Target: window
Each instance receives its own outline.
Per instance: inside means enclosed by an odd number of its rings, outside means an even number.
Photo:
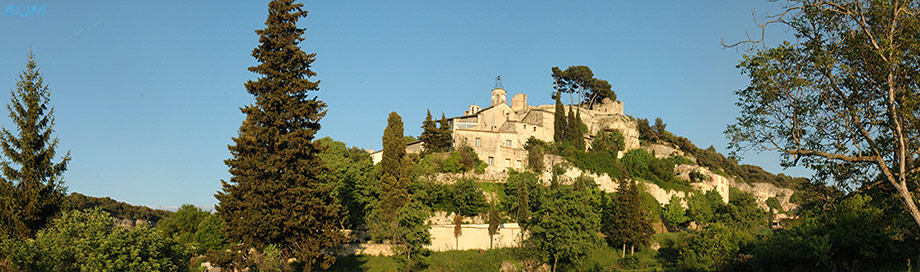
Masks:
[[[521,160],[517,160],[516,163],[516,168],[522,168],[522,162]]]
[[[511,147],[511,140],[506,140],[505,142],[505,146],[510,147]]]
[[[504,159],[506,160],[506,164],[508,168],[513,167],[511,163],[511,159],[509,158]]]
[[[533,130],[535,133],[537,128],[535,126],[534,128],[533,126]]]
[[[494,157],[490,157],[492,156],[488,157],[488,165],[494,165]]]
[[[475,147],[480,147],[481,145],[481,140],[480,138],[476,138],[475,141]]]

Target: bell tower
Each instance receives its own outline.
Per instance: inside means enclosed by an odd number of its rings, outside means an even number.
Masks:
[[[500,76],[499,75],[496,79],[495,87],[492,91],[491,102],[491,106],[494,106],[498,104],[507,104],[506,93],[502,86],[502,81]]]

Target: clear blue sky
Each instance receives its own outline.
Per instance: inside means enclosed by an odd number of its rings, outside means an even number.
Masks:
[[[460,115],[469,104],[487,105],[495,77],[500,74],[510,95],[525,91],[531,104],[549,104],[552,89],[550,71],[551,66],[589,65],[597,77],[610,81],[629,115],[648,118],[662,117],[674,133],[685,136],[701,147],[713,145],[723,153],[727,142],[721,131],[737,116],[733,91],[746,86],[747,80],[735,67],[743,52],[722,48],[719,40],[734,41],[745,39],[745,33],[760,33],[751,17],[753,10],[760,16],[778,9],[778,4],[765,1],[603,1],[574,3],[555,1],[313,1],[305,3],[311,15],[301,23],[308,29],[301,47],[318,55],[313,67],[321,81],[319,97],[330,105],[319,133],[361,148],[379,149],[388,112],[395,111],[403,116],[407,135],[419,135],[426,108],[434,114]],[[242,84],[255,76],[246,69],[256,63],[249,53],[258,44],[254,30],[262,28],[268,7],[264,1],[0,1],[4,12],[0,18],[0,87],[0,99],[6,102],[31,47],[51,88],[62,152],[70,149],[73,159],[65,178],[70,191],[156,207],[173,207],[188,202],[208,209],[216,203],[213,194],[220,189],[220,180],[230,177],[222,160],[229,158],[228,146],[244,118],[238,108],[252,101]],[[745,161],[775,172],[781,171],[775,154],[747,154]],[[771,44],[789,36],[780,28],[767,34]],[[0,124],[11,129],[9,118],[1,118]],[[791,169],[786,172],[801,175],[806,171]]]

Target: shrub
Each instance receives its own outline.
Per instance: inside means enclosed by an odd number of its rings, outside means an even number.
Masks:
[[[142,225],[129,229],[113,226],[114,218],[97,207],[93,210],[64,212],[61,218],[55,220],[52,226],[39,232],[34,240],[21,241],[9,240],[4,241],[0,250],[12,263],[16,268],[11,270],[32,271],[187,271],[189,256],[181,246],[170,239],[162,236],[159,232]]]
[[[616,130],[610,131],[600,131],[593,139],[591,147],[591,151],[596,152],[610,152],[615,154],[619,151],[624,150],[625,146],[625,141],[623,136],[620,132]]]
[[[680,199],[676,195],[671,198],[669,202],[662,211],[662,218],[665,224],[672,227],[682,227],[691,220],[686,214],[686,210],[681,206]]]

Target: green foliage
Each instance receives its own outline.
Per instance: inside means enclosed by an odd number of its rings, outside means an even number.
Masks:
[[[756,198],[752,194],[738,190],[732,187],[729,193],[729,203],[725,205],[720,205],[717,211],[717,215],[716,219],[720,222],[732,228],[743,230],[754,230],[760,228],[765,228],[769,226],[768,218],[768,214],[759,207],[756,202]],[[709,191],[706,197],[710,197],[715,198],[716,195],[714,191]]]
[[[144,206],[131,205],[126,203],[117,201],[109,197],[96,197],[88,196],[74,192],[67,196],[67,210],[81,210],[99,208],[108,213],[115,218],[131,220],[144,220],[152,224],[156,224],[163,218],[170,216],[170,211],[154,209]]]
[[[551,187],[538,212],[534,214],[533,223],[528,241],[531,245],[545,256],[547,260],[555,266],[558,261],[565,263],[577,263],[584,258],[588,250],[598,244],[598,238],[597,234],[600,228],[600,217],[595,207],[590,206],[590,193],[578,191],[569,186],[561,185]]]
[[[532,172],[518,172],[512,169],[509,172],[505,187],[505,195],[508,196],[507,201],[502,203],[503,207],[521,227],[524,231],[529,228],[532,215],[542,206],[543,196],[543,188],[537,175]]]
[[[7,105],[9,116],[13,122],[15,129],[11,131],[4,127],[0,132],[0,149],[4,158],[0,162],[0,206],[0,238],[9,237],[34,237],[36,233],[50,223],[61,211],[65,204],[66,188],[63,184],[63,175],[71,158],[69,151],[62,157],[60,162],[54,163],[59,139],[53,135],[54,117],[54,107],[50,105],[50,90],[44,82],[32,52],[27,57],[26,67],[19,75],[15,90],[11,90],[10,101]]]
[[[574,150],[583,152],[585,149],[585,143],[584,134],[586,133],[583,122],[577,115],[580,115],[580,107],[578,113],[573,112],[573,107],[570,107],[566,123],[565,139],[563,143],[567,146],[571,146]]]
[[[773,210],[774,210],[780,213],[784,213],[785,211],[782,207],[781,203],[779,201],[776,197],[769,197],[765,202],[766,205]]]
[[[603,222],[601,230],[606,237],[608,243],[613,247],[640,246],[646,244],[651,236],[654,232],[651,225],[649,213],[642,209],[643,204],[641,200],[639,189],[635,183],[626,179],[622,179],[618,187],[618,192],[612,196],[608,204],[604,206]]]
[[[645,191],[641,191],[639,194],[641,209],[646,217],[648,218],[649,222],[654,223],[661,222],[662,218],[661,217],[662,211],[660,203],[649,193]]]
[[[686,226],[684,225],[690,221],[690,220],[685,209],[681,206],[681,202],[679,198],[675,194],[670,200],[668,204],[664,206],[664,208],[662,211],[662,218],[665,224],[673,228]]]
[[[229,243],[223,232],[224,224],[223,220],[217,214],[210,214],[198,224],[196,232],[194,234],[194,240],[196,244],[197,252],[201,254],[210,250],[221,250],[226,248]]]
[[[703,193],[701,192],[692,193],[687,199],[688,213],[690,219],[701,225],[706,224],[715,220],[716,212],[721,208],[723,204],[721,196],[714,190]]]
[[[381,173],[379,185],[380,197],[377,213],[371,228],[377,239],[388,239],[395,235],[394,231],[398,231],[397,219],[399,212],[409,201],[409,188],[411,180],[408,167],[409,162],[406,157],[405,143],[403,139],[403,125],[401,117],[395,112],[390,112],[388,122],[383,134],[383,152],[380,164]]]
[[[554,87],[557,91],[557,98],[559,92],[570,93],[578,92],[579,96],[578,104],[593,105],[601,101],[606,97],[613,101],[617,100],[616,93],[611,89],[611,85],[608,81],[595,78],[593,73],[589,67],[581,65],[576,66],[571,66],[564,70],[562,70],[557,67],[552,67],[552,76],[554,80]]]
[[[189,257],[180,245],[163,236],[159,232],[142,225],[129,229],[113,226],[114,218],[97,208],[92,210],[66,212],[49,227],[38,232],[35,239],[23,240],[4,240],[0,246],[3,256],[7,256],[14,266],[11,270],[26,271],[186,271]]]
[[[452,211],[456,211],[465,216],[474,216],[484,212],[488,205],[482,190],[472,179],[466,178],[461,178],[449,188],[452,198],[451,205]]]
[[[379,195],[378,180],[378,173],[366,151],[355,147],[347,148],[344,142],[335,141],[328,137],[325,137],[316,141],[323,149],[318,155],[328,170],[320,174],[319,178],[329,186],[334,186],[333,191],[336,201],[349,212],[345,222],[346,228],[358,228],[366,224],[366,219],[376,203]]]
[[[594,137],[591,147],[591,151],[595,152],[602,151],[607,151],[616,154],[616,152],[621,151],[625,149],[625,140],[623,135],[617,130],[613,130],[609,131],[601,131],[597,133]]]
[[[564,107],[561,101],[561,93],[557,88],[557,92],[554,96],[555,101],[554,116],[554,142],[559,143],[563,142],[566,136],[565,134],[567,125],[565,112]]]
[[[162,220],[157,224],[156,229],[160,230],[168,237],[176,237],[176,240],[181,243],[186,243],[191,242],[192,236],[197,231],[197,227],[202,220],[210,215],[210,213],[202,210],[201,209],[190,204],[183,204],[177,211]]]
[[[425,267],[425,260],[428,253],[424,246],[431,244],[430,226],[427,220],[430,216],[428,208],[416,201],[414,201],[403,207],[398,211],[397,226],[393,235],[393,250],[396,258],[399,262],[403,271],[412,271],[419,270]]]
[[[276,0],[269,3],[265,29],[256,30],[260,43],[251,53],[258,63],[248,69],[260,77],[245,83],[246,91],[255,97],[255,102],[240,109],[247,116],[230,146],[231,158],[225,161],[231,175],[230,181],[222,181],[223,190],[215,195],[219,202],[215,209],[224,221],[226,233],[232,240],[241,242],[250,247],[261,249],[270,244],[278,245],[309,269],[315,265],[326,266],[335,261],[329,250],[345,241],[345,235],[340,230],[343,212],[333,193],[334,189],[318,177],[327,170],[318,156],[322,148],[313,140],[320,127],[319,122],[325,114],[326,104],[311,93],[319,90],[318,81],[311,81],[317,74],[310,69],[316,54],[304,52],[300,47],[305,29],[298,27],[298,21],[307,15],[302,5],[290,0]]]
[[[489,209],[487,213],[488,225],[489,223],[488,231],[490,239],[490,249],[493,247],[494,235],[497,234],[499,226],[501,225],[502,221],[501,215],[499,210],[496,206],[494,202],[489,204]]]
[[[667,160],[661,160],[656,158],[643,149],[635,149],[626,153],[621,160],[625,172],[628,177],[649,181],[664,189],[669,190],[673,189],[690,192],[691,188],[687,182],[676,178],[674,175],[674,165]]]
[[[753,237],[752,235],[744,231],[733,229],[722,224],[717,223],[708,225],[699,233],[690,238],[686,247],[680,249],[678,261],[678,267],[683,270],[698,271],[719,271],[726,270],[738,256],[740,249],[752,241]]]
[[[528,140],[528,146],[524,147],[528,151],[527,160],[527,165],[528,169],[538,173],[541,173],[544,169],[544,154],[545,156],[544,144],[537,144],[531,145],[530,143],[533,141],[540,141],[531,136]]]
[[[899,262],[912,255],[914,245],[912,241],[907,249],[899,246],[903,241],[895,234],[896,227],[891,222],[885,211],[873,203],[871,196],[856,194],[833,205],[833,209],[823,214],[804,213],[802,223],[787,230],[777,232],[773,235],[761,241],[753,250],[754,256],[753,265],[765,271],[774,270],[876,270],[872,267],[884,266],[892,262]]]

